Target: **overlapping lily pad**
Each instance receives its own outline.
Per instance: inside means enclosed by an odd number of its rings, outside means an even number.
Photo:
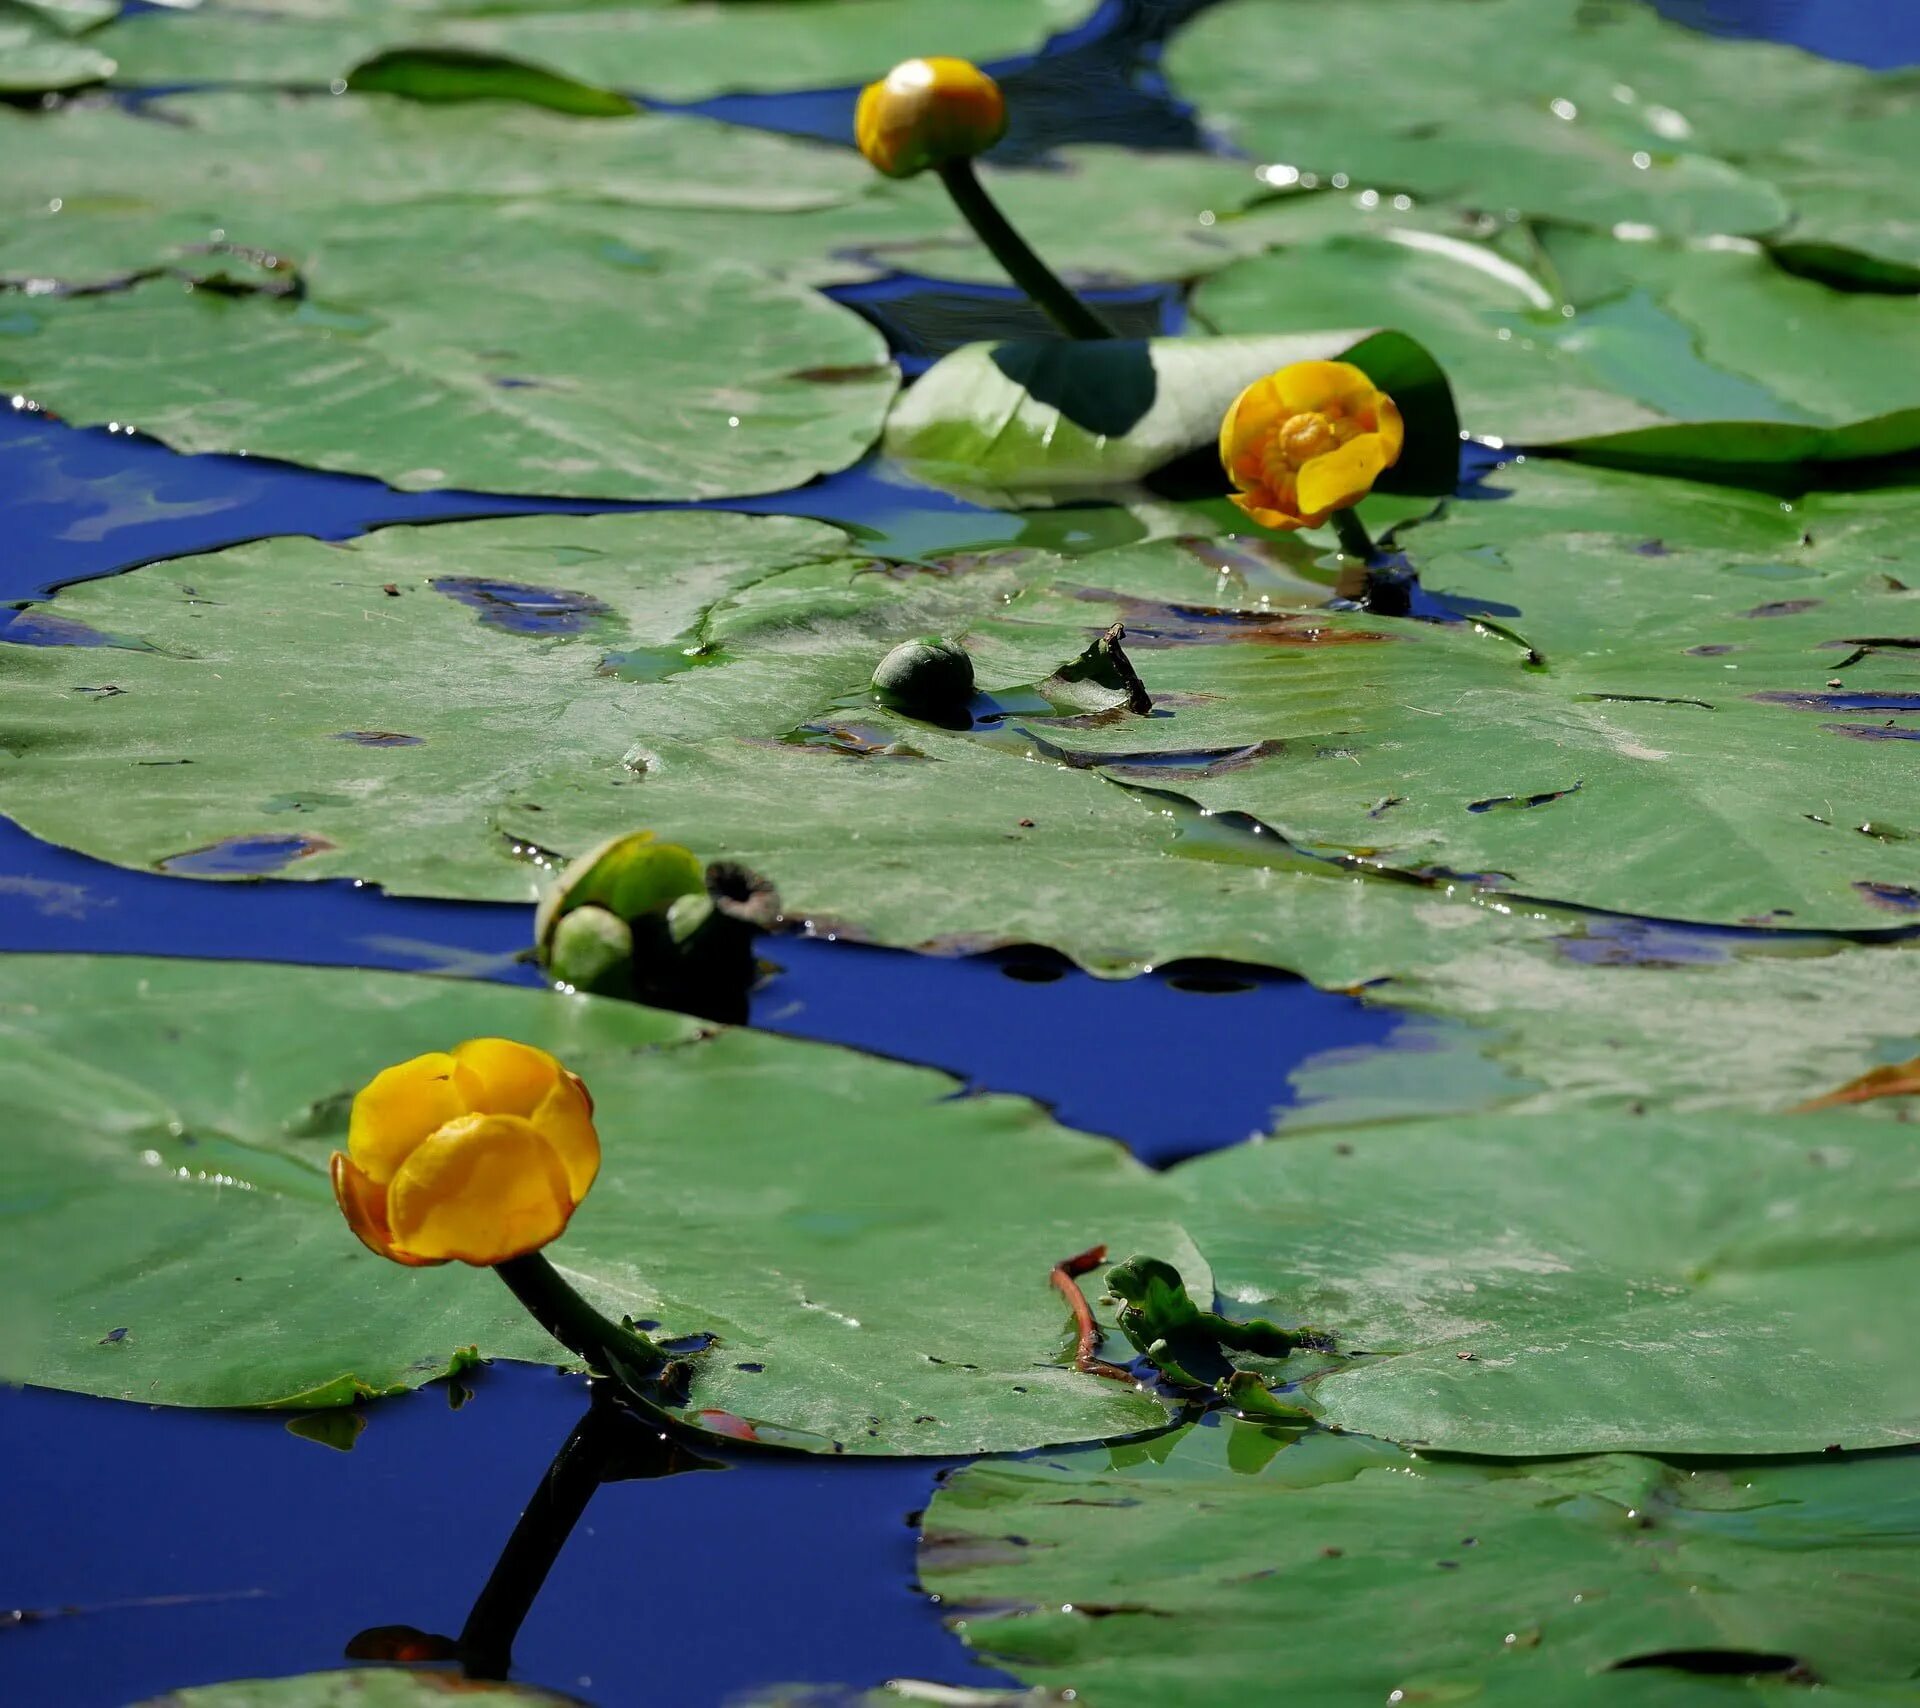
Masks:
[[[1426,344],[1448,373],[1467,430],[1522,445],[1548,445],[1640,465],[1785,464],[1888,456],[1920,446],[1920,336],[1910,302],[1901,297],[1844,292],[1786,273],[1753,246],[1686,247],[1619,241],[1565,229],[1537,234],[1527,254],[1511,241],[1497,247],[1389,224],[1384,229],[1295,246],[1237,264],[1203,286],[1194,303],[1200,323],[1226,333],[1250,333],[1280,324],[1330,330],[1362,321],[1397,327]]]
[[[1394,1702],[1561,1703],[1657,1708],[1790,1699],[1817,1679],[1820,1699],[1850,1704],[1906,1700],[1915,1623],[1908,1593],[1920,1532],[1911,1458],[1693,1471],[1638,1457],[1595,1458],[1503,1469],[1433,1460],[1356,1438],[1238,1427],[1198,1428],[1150,1445],[967,1468],[941,1487],[928,1514],[919,1571],[953,1627],[981,1657],[1025,1680],[1119,1708],[1304,1697],[1333,1708]]]
[[[415,978],[192,962],[16,956],[0,965],[1,1099],[12,1138],[0,1167],[0,1200],[15,1213],[0,1376],[150,1403],[320,1407],[423,1383],[478,1355],[566,1362],[491,1275],[459,1266],[405,1271],[360,1249],[333,1206],[324,1169],[355,1088],[386,1063],[472,1035],[507,1035],[551,1049],[591,1083],[606,1158],[600,1180],[551,1258],[604,1308],[662,1324],[661,1335],[717,1335],[692,1384],[689,1411],[724,1410],[801,1444],[856,1453],[980,1452],[1130,1432],[1162,1422],[1160,1402],[1062,1366],[1065,1313],[1046,1276],[1092,1223],[1166,1251],[1202,1289],[1208,1273],[1178,1228],[1173,1191],[1112,1144],[1064,1132],[1018,1099],[956,1099],[945,1075],[743,1031],[713,1035],[690,1021],[627,1005]]]
[[[1189,1226],[1235,1311],[1335,1329],[1343,1350],[1369,1355],[1307,1385],[1306,1403],[1338,1427],[1449,1451],[1512,1456],[1613,1449],[1712,1454],[1814,1452],[1832,1444],[1871,1448],[1920,1440],[1920,1378],[1898,1354],[1899,1325],[1884,1309],[1920,1260],[1920,1204],[1908,1136],[1897,1124],[1852,1114],[1679,1116],[1617,1108],[1537,1117],[1452,1118],[1351,1128],[1218,1153],[1180,1169]]]
[[[129,84],[236,83],[325,86],[377,52],[401,46],[454,46],[519,57],[592,82],[630,89],[660,100],[694,101],[728,91],[808,89],[867,82],[901,59],[933,52],[989,61],[1036,50],[1049,34],[1081,22],[1090,10],[1087,0],[968,0],[931,27],[921,0],[842,0],[831,8],[785,4],[596,4],[589,0],[563,6],[534,0],[494,7],[439,3],[397,5],[378,0],[206,0],[184,13],[139,15],[115,24],[101,38],[120,63],[118,81]]]

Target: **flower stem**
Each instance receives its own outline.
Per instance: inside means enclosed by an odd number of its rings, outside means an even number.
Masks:
[[[542,1254],[537,1251],[497,1264],[495,1272],[534,1318],[555,1339],[585,1360],[594,1371],[616,1378],[629,1387],[658,1372],[667,1364],[666,1356],[644,1333],[614,1322],[586,1302],[554,1269]]]
[[[1351,509],[1334,511],[1331,521],[1342,551],[1366,564],[1372,565],[1379,557],[1378,549],[1365,526]]]
[[[1070,339],[1113,339],[1117,334],[1104,318],[1074,294],[1030,247],[1001,212],[977,178],[969,159],[959,159],[937,167],[939,176],[962,215],[1012,279]]]

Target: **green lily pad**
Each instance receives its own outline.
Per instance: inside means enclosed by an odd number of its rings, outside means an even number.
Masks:
[[[0,93],[17,94],[67,90],[103,81],[115,71],[115,60],[67,32],[40,7],[17,0],[0,0]]]
[[[396,1667],[368,1667],[271,1679],[242,1680],[188,1688],[153,1699],[137,1708],[425,1708],[475,1699],[504,1708],[568,1708],[579,1700],[527,1685],[471,1679],[452,1673]]]
[[[658,100],[693,101],[732,91],[807,89],[865,83],[905,58],[932,52],[990,61],[1033,51],[1050,35],[1084,20],[1089,0],[970,0],[931,28],[920,0],[840,0],[831,7],[769,3],[608,5],[523,3],[484,8],[440,3],[397,5],[378,0],[206,0],[182,15],[148,13],[119,21],[101,36],[120,63],[118,82],[143,85],[189,83],[324,84],[379,52],[398,47],[458,47],[521,59],[596,84],[636,91]]]
[[[1037,165],[979,168],[981,181],[1015,226],[1040,243],[1051,266],[1074,285],[1108,285],[1197,278],[1266,248],[1283,232],[1275,204],[1245,205],[1261,191],[1245,164],[1199,155],[1086,146],[1062,148]],[[750,251],[756,264],[811,284],[844,283],[901,270],[943,281],[1007,285],[1007,273],[957,213],[950,199],[931,175],[904,182],[869,175],[871,181],[859,198],[777,219],[742,220],[730,213],[652,208],[641,212],[604,204],[575,203],[558,211],[569,223],[589,225],[637,248]]]
[[[523,199],[661,208],[791,211],[827,207],[862,193],[872,174],[857,155],[692,117],[637,113],[586,121],[511,102],[480,101],[441,107],[380,93],[332,96],[230,92],[167,96],[131,109],[88,100],[45,114],[0,109],[0,145],[10,165],[0,196],[0,231],[10,240],[40,221],[100,213],[124,219],[163,214],[222,226],[248,216],[281,220],[270,240],[287,245],[303,234],[288,215],[346,208],[404,207],[445,198],[461,199],[474,226],[477,201]]]
[[[1920,1529],[1911,1457],[1697,1471],[1625,1456],[1504,1468],[1437,1461],[1357,1438],[1240,1426],[1200,1427],[1142,1446],[966,1467],[939,1487],[925,1523],[919,1573],[952,1627],[981,1657],[1025,1680],[1118,1708],[1290,1699],[1343,1708],[1393,1702],[1616,1705],[1620,1708],[1689,1708],[1797,1700],[1793,1666],[1836,1703],[1911,1701],[1910,1654],[1917,1634],[1909,1583]]]
[[[623,254],[600,240],[524,227],[524,243],[504,253],[493,230],[442,206],[431,219],[386,209],[347,223],[345,233],[274,251],[275,265],[298,270],[308,291],[200,290],[171,269],[124,291],[34,298],[0,321],[0,382],[78,423],[129,422],[182,451],[246,452],[377,477],[406,490],[437,487],[627,499],[688,499],[785,489],[855,462],[873,441],[898,379],[880,335],[856,315],[804,290],[732,262]],[[253,222],[219,229],[223,241],[243,241]]]
[[[1050,677],[1116,619],[1163,632],[1138,659],[1157,691],[1175,657],[1311,659],[1343,620],[1261,612],[1259,592],[1223,596],[1211,553],[1166,542],[1074,560],[1023,551],[893,570],[848,556],[844,536],[812,524],[709,515],[531,519],[381,531],[344,546],[283,538],[75,587],[17,621],[5,671],[0,677],[0,807],[36,833],[125,864],[196,875],[358,876],[402,892],[530,901],[555,861],[637,828],[766,874],[794,917],[899,944],[951,948],[1049,942],[1091,965],[1119,972],[1183,955],[1273,961],[1340,984],[1456,955],[1473,942],[1545,930],[1536,920],[1299,857],[1273,836],[1183,807],[1207,760],[1115,772],[1044,760],[1025,736],[943,730],[887,711],[870,694],[873,666],[900,639],[974,631],[977,680],[1031,711],[1014,727],[1044,729],[1049,704],[1014,690]],[[1055,580],[1096,589],[1021,616],[1012,603]],[[1176,699],[1174,720],[1127,718],[1144,748],[1202,707]],[[1099,732],[1068,728],[1049,738],[1079,748]],[[1424,927],[1435,916],[1458,927],[1443,941]],[[1288,543],[1292,561],[1311,566],[1314,549]]]
[[[1597,227],[1657,230],[1675,236],[1764,235],[1787,224],[1795,211],[1767,171],[1785,138],[1815,136],[1900,82],[1772,44],[1727,42],[1663,21],[1650,5],[1581,5],[1578,0],[1492,0],[1465,9],[1446,0],[1384,0],[1335,12],[1298,0],[1238,0],[1209,10],[1173,38],[1165,61],[1171,79],[1231,141],[1266,164],[1276,185],[1312,180],[1463,203],[1501,217],[1543,217]],[[1898,153],[1882,156],[1876,172],[1891,194],[1903,174]]]
[[[603,1309],[662,1324],[661,1335],[716,1334],[686,1403],[752,1420],[776,1439],[853,1453],[977,1453],[1133,1432],[1163,1422],[1161,1403],[1124,1385],[1078,1376],[1065,1360],[1067,1317],[1047,1272],[1094,1230],[1167,1253],[1202,1291],[1210,1278],[1171,1214],[1177,1195],[1113,1144],[1067,1133],[1015,1098],[959,1098],[945,1075],[616,1003],[399,976],[123,958],[11,956],[0,968],[0,1097],[14,1142],[0,1165],[0,1201],[10,1209],[10,1312],[0,1342],[3,1378],[159,1404],[317,1408],[421,1384],[479,1355],[567,1362],[492,1276],[457,1265],[407,1271],[361,1249],[331,1202],[326,1157],[343,1143],[350,1095],[382,1065],[474,1035],[507,1035],[552,1050],[592,1085],[605,1157],[599,1182],[549,1258]]]
[[[1444,494],[1457,480],[1459,428],[1446,376],[1419,343],[1395,332],[1354,331],[1349,327],[1312,333],[1204,339],[1006,342],[968,345],[939,361],[896,405],[886,426],[885,450],[918,476],[985,501],[1064,499],[1136,483],[1169,464],[1215,445],[1226,408],[1249,383],[1293,362],[1336,358],[1357,365],[1396,399],[1408,424],[1405,451],[1391,478],[1403,490]]]
[[[1885,1308],[1920,1255],[1920,1204],[1907,1137],[1896,1122],[1841,1116],[1673,1115],[1624,1109],[1403,1122],[1302,1135],[1205,1157],[1178,1170],[1190,1227],[1233,1310],[1332,1330],[1343,1352],[1371,1355],[1307,1383],[1305,1403],[1340,1428],[1453,1452],[1508,1456],[1618,1449],[1711,1454],[1813,1453],[1827,1446],[1878,1447],[1920,1441],[1920,1378],[1898,1352],[1899,1323]]]
[[[1427,346],[1447,372],[1469,431],[1513,444],[1549,446],[1639,466],[1790,464],[1886,456],[1920,447],[1920,333],[1904,298],[1842,292],[1783,272],[1757,247],[1681,247],[1621,242],[1564,229],[1540,234],[1529,266],[1494,247],[1443,234],[1390,228],[1290,248],[1238,263],[1202,285],[1194,305],[1200,324],[1225,334],[1248,334],[1281,324],[1331,330],[1360,318],[1398,327]]]
[[[1899,717],[1829,707],[1822,685],[1853,643],[1909,628],[1871,531],[1744,557],[1646,546],[1664,513],[1642,510],[1643,536],[1536,535],[1484,550],[1474,520],[1526,532],[1518,499],[1407,532],[1437,592],[1521,607],[1501,630],[1312,610],[1314,547],[1164,540],[1071,558],[1019,551],[890,568],[849,558],[843,536],[806,524],[682,516],[531,520],[383,532],[345,547],[282,539],[73,588],[19,620],[0,699],[10,758],[0,772],[0,806],[40,835],[128,864],[207,875],[357,876],[409,893],[527,900],[542,876],[515,849],[570,855],[637,828],[768,875],[798,918],[915,947],[1041,941],[1114,971],[1188,954],[1278,963],[1332,983],[1432,967],[1480,946],[1577,929],[1540,900],[1696,921],[1853,930],[1899,924],[1920,906],[1920,839],[1857,830],[1905,824]],[[900,641],[929,632],[966,638],[984,692],[978,727],[946,730],[877,704],[872,669]],[[1056,703],[1040,687],[1118,620],[1156,705],[1153,717]],[[1907,705],[1911,650],[1889,645],[1850,667],[1869,697]],[[295,826],[280,811],[290,784],[313,798]],[[1474,932],[1444,943],[1419,923],[1444,917]],[[168,772],[190,758],[192,791]]]
[[[1768,240],[1776,255],[1794,268],[1847,285],[1911,293],[1920,289],[1920,220],[1900,162],[1911,158],[1920,144],[1920,103],[1914,103],[1909,84],[1899,84],[1905,100],[1855,115],[1840,123],[1786,126],[1765,168],[1794,204],[1792,221]]]

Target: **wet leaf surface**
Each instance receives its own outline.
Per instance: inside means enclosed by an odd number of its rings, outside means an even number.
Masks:
[[[1332,1708],[1389,1702],[1590,1703],[1652,1708],[1797,1699],[1817,1679],[1820,1697],[1850,1704],[1902,1700],[1915,1631],[1907,1582],[1920,1535],[1910,1456],[1697,1470],[1628,1455],[1501,1467],[1420,1456],[1360,1437],[1297,1433],[1242,1424],[1195,1428],[1150,1444],[967,1467],[942,1486],[928,1514],[920,1572],[954,1629],[979,1653],[1035,1685],[1072,1688],[1081,1700],[1112,1705],[1209,1703],[1299,1689]]]
[[[554,5],[541,0],[486,7],[417,0],[398,6],[374,0],[206,0],[183,16],[155,12],[126,19],[101,36],[119,61],[118,82],[139,85],[222,82],[324,86],[374,54],[393,47],[451,46],[522,58],[542,67],[664,101],[693,101],[735,90],[811,89],[867,82],[900,60],[928,51],[926,17],[917,0],[841,0],[833,6],[639,3],[617,7],[580,0]],[[980,60],[1002,59],[1039,48],[1048,35],[1082,22],[1091,9],[1086,0],[970,0],[941,26],[939,52]]]
[[[1306,1385],[1306,1403],[1333,1425],[1439,1450],[1512,1456],[1617,1449],[1708,1454],[1817,1452],[1829,1443],[1873,1448],[1920,1440],[1920,1385],[1898,1354],[1898,1327],[1885,1308],[1920,1254],[1920,1211],[1905,1128],[1855,1115],[1683,1116],[1619,1107],[1540,1116],[1412,1121],[1292,1137],[1196,1160],[1174,1176],[1190,1202],[1186,1220],[1233,1309],[1331,1330],[1342,1354],[1368,1354]]]

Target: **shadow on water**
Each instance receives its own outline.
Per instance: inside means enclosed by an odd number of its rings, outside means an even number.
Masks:
[[[0,1526],[32,1547],[10,1547],[0,1565],[0,1607],[18,1611],[3,1635],[8,1701],[115,1708],[190,1684],[336,1668],[355,1658],[434,1652],[430,1634],[470,1632],[474,1672],[492,1671],[510,1646],[515,1677],[608,1701],[640,1699],[697,1708],[770,1681],[873,1682],[900,1676],[982,1687],[1009,1681],[971,1660],[913,1584],[914,1519],[946,1461],[707,1455],[696,1461],[622,1418],[601,1429],[580,1521],[550,1538],[559,1547],[542,1590],[525,1549],[493,1571],[519,1516],[588,1407],[585,1382],[527,1366],[501,1365],[367,1408],[295,1416],[158,1409],[68,1395],[0,1390],[0,1462],[16,1469],[0,1490]]]

